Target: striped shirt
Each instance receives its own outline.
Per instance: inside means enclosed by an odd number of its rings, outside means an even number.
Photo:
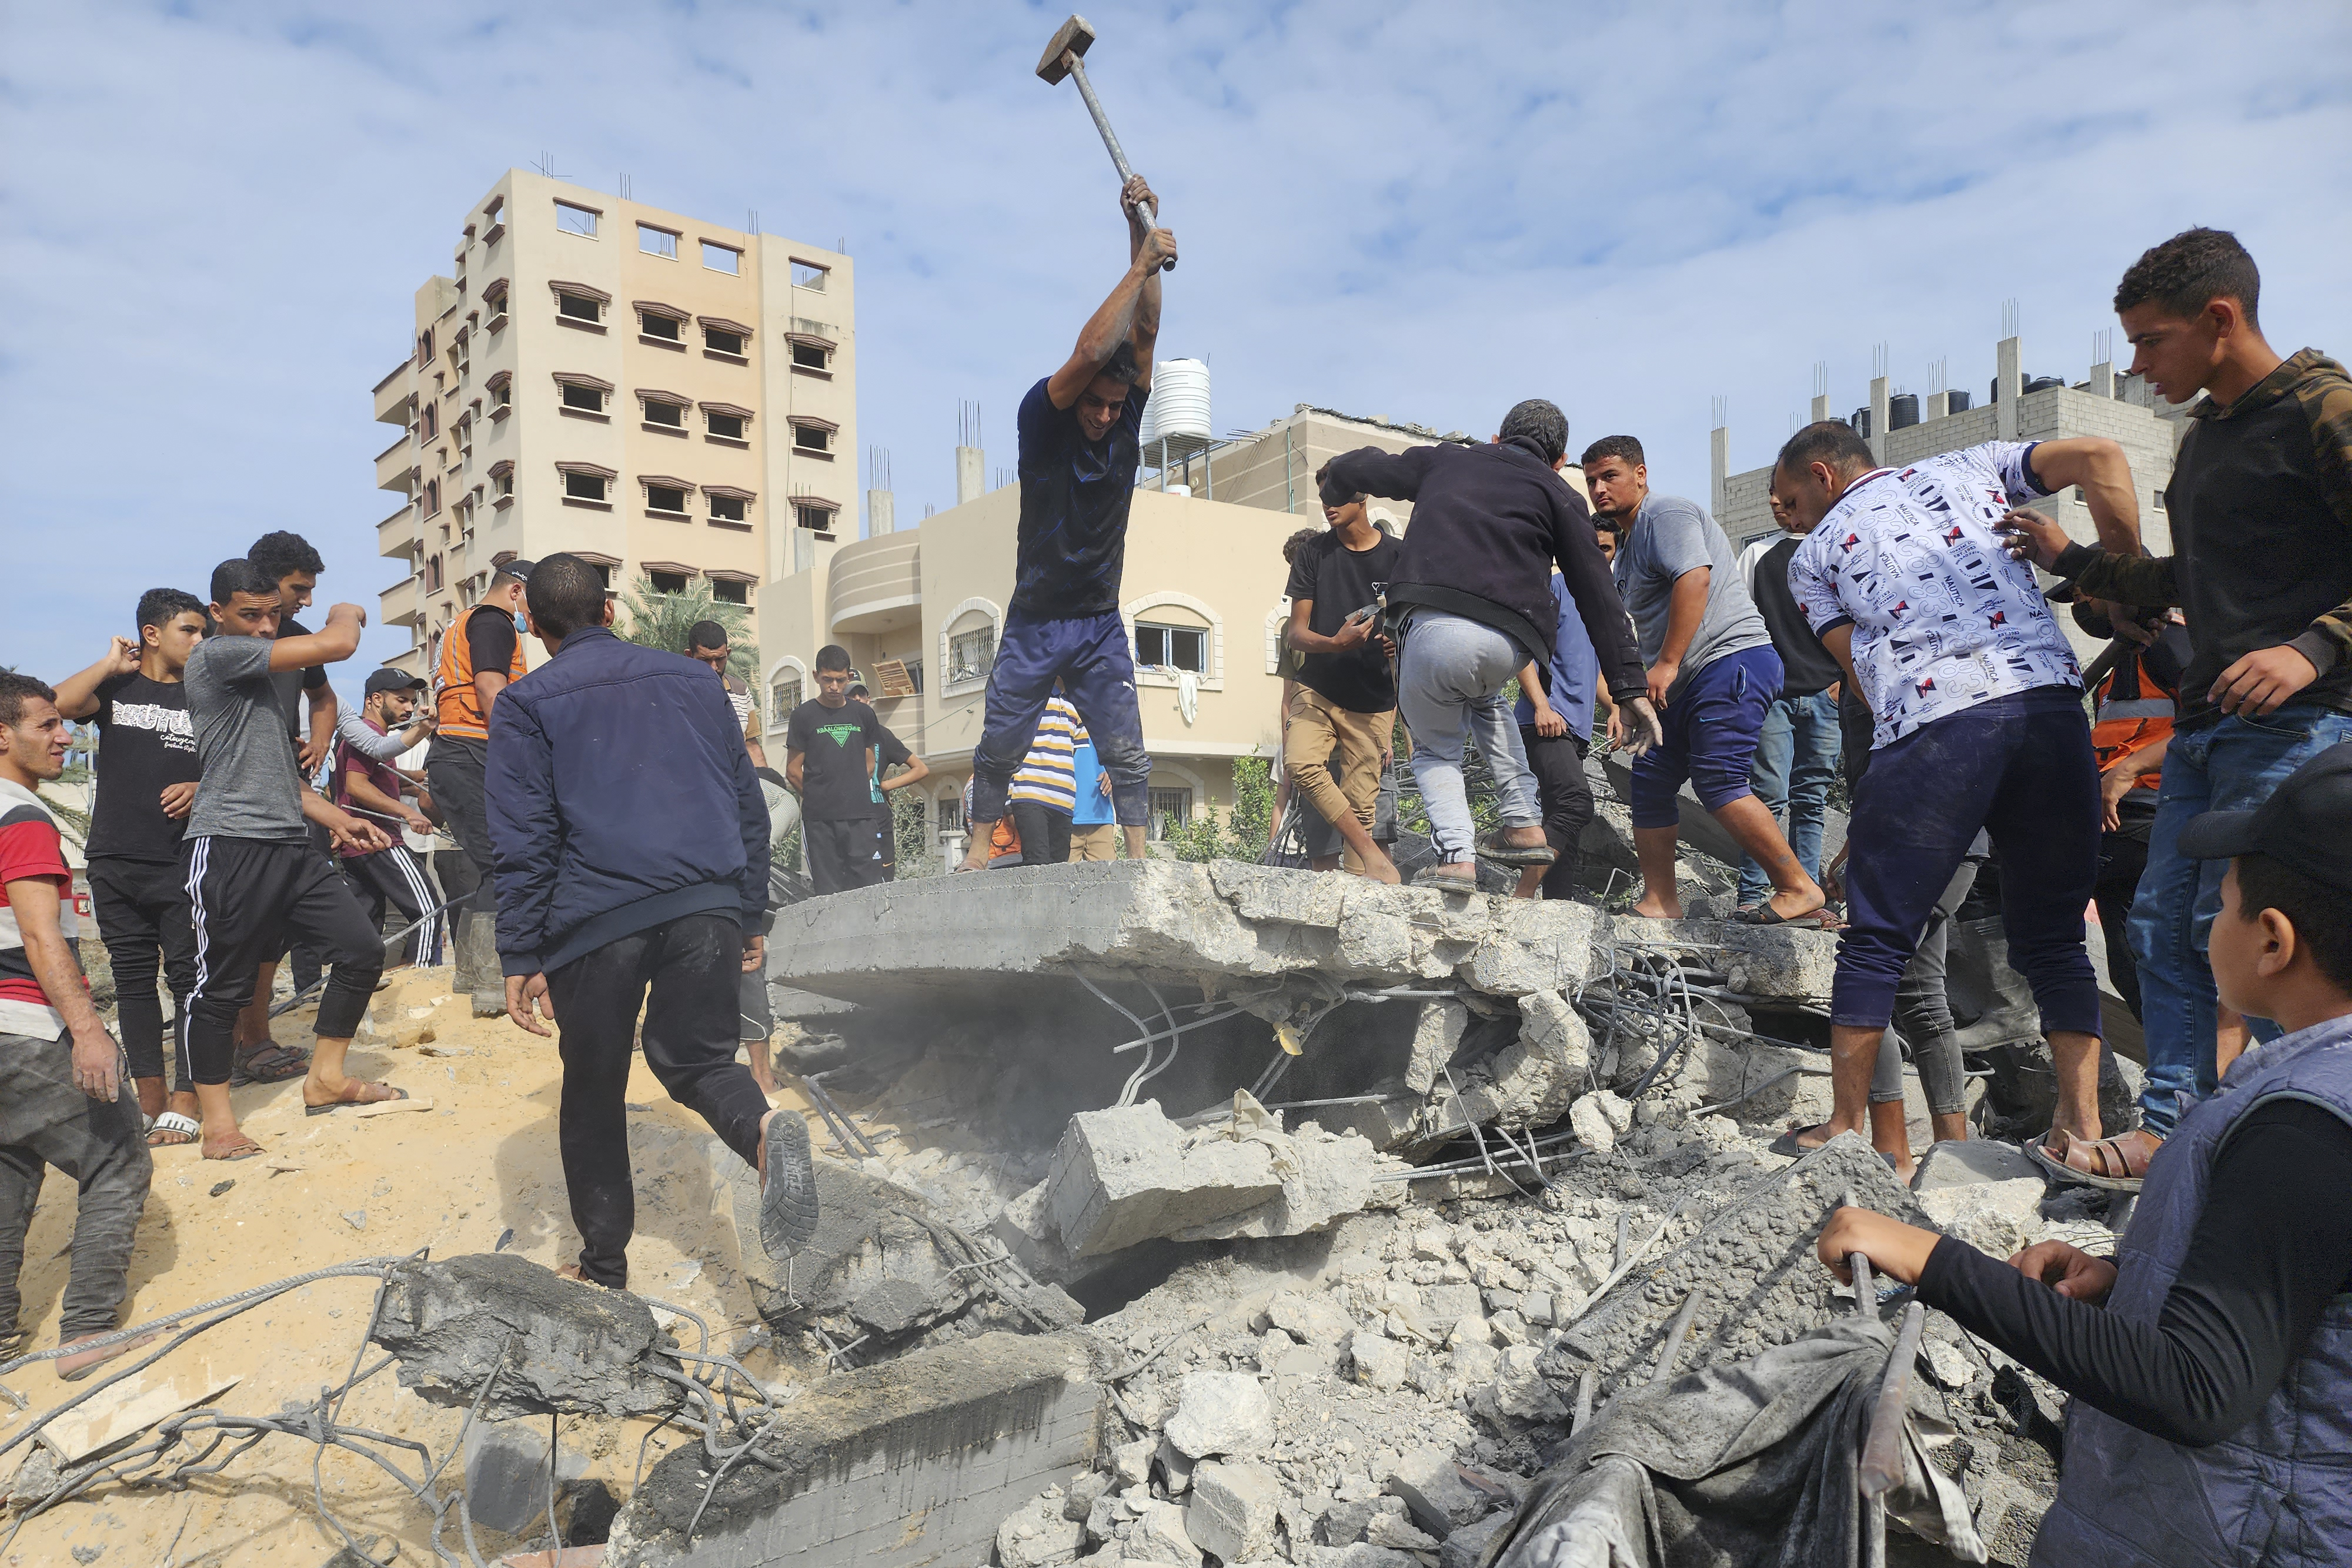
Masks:
[[[79,967],[79,917],[71,886],[72,874],[64,861],[60,835],[46,803],[31,791],[0,779],[0,882],[44,879],[58,883],[60,935]],[[66,1026],[36,977],[12,905],[0,897],[0,1032],[54,1041]]]
[[[1075,812],[1076,798],[1074,753],[1084,730],[1076,708],[1065,697],[1049,698],[1028,751],[1013,777],[1008,794],[1009,800],[1035,801],[1067,815]]]

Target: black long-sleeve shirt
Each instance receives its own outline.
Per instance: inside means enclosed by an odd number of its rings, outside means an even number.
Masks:
[[[1361,493],[1412,501],[1415,507],[1388,591],[1388,601],[1456,614],[1501,631],[1521,645],[1523,658],[1544,662],[1553,645],[1558,615],[1549,583],[1556,561],[1599,659],[1600,672],[1612,695],[1622,700],[1644,695],[1646,681],[1636,643],[1607,562],[1601,558],[1585,499],[1529,449],[1509,441],[1481,445],[1445,444],[1415,447],[1396,455],[1370,446],[1334,457],[1325,485],[1334,493]]]
[[[2076,1301],[1960,1241],[1946,1237],[1934,1247],[1919,1281],[1918,1297],[2095,1408],[2166,1441],[2201,1448],[2225,1439],[2252,1418],[2305,1346],[2330,1301],[2352,1289],[2352,1127],[2330,1111],[2306,1102],[2277,1099],[2247,1112],[2218,1155],[2203,1207],[2178,1274],[2154,1324],[2128,1323],[2095,1306]]]

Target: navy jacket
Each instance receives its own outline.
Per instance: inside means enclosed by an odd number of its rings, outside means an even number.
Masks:
[[[572,632],[549,662],[502,689],[491,715],[485,790],[498,896],[497,938],[504,974],[526,976],[556,968],[613,941],[687,915],[726,911],[756,935],[768,904],[769,813],[723,683],[709,668],[680,655],[630,643],[596,626]]]

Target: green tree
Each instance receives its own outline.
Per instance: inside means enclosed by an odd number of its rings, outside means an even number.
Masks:
[[[1174,859],[1202,863],[1220,858],[1255,862],[1265,853],[1273,825],[1274,788],[1269,761],[1257,758],[1241,758],[1234,763],[1234,806],[1221,818],[1214,809],[1204,804],[1187,822],[1170,830],[1162,843]]]
[[[890,792],[893,834],[897,852],[895,880],[906,881],[943,874],[939,848],[926,826],[923,800],[908,790],[902,789]]]
[[[689,631],[698,621],[713,621],[727,629],[730,652],[729,671],[758,693],[760,658],[748,608],[715,600],[707,580],[691,580],[686,591],[671,594],[655,592],[649,577],[641,573],[625,592],[614,629],[621,636],[638,644],[685,653]]]

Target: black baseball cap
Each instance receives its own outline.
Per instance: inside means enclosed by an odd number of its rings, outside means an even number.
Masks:
[[[2352,740],[2324,749],[2292,773],[2262,805],[2251,810],[2205,812],[2184,825],[2178,841],[2181,854],[2204,861],[2260,853],[2315,882],[2352,896]]]
[[[526,580],[539,563],[532,560],[517,557],[496,564],[492,569],[492,576],[506,576]]]
[[[363,695],[399,691],[423,691],[427,684],[421,678],[392,666],[383,666],[367,675],[363,687]]]

